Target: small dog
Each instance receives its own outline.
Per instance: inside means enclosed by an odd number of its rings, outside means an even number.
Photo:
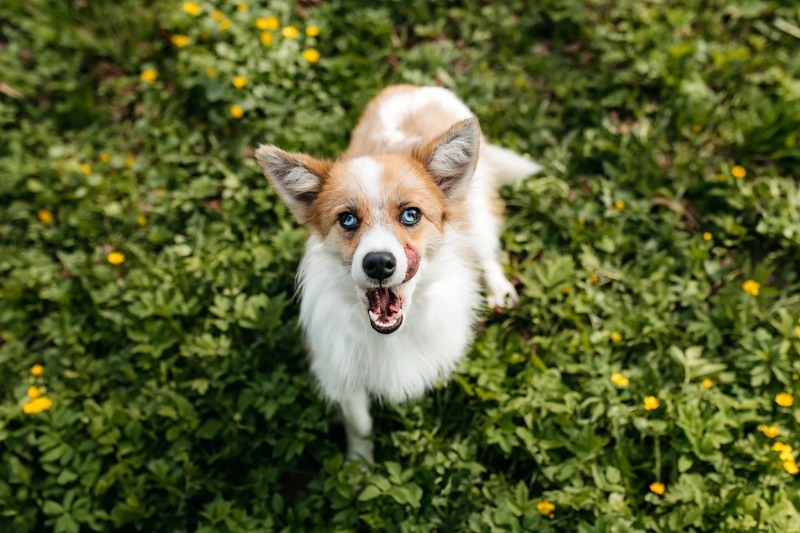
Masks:
[[[369,103],[354,132],[348,149],[338,161],[328,161],[262,144],[255,155],[264,173],[299,222],[308,226],[309,236],[299,270],[300,320],[306,333],[311,369],[325,398],[339,405],[346,428],[349,460],[358,457],[373,462],[372,420],[368,411],[371,397],[396,403],[418,395],[450,374],[467,349],[480,300],[479,271],[483,272],[490,307],[516,304],[518,297],[514,287],[505,277],[498,261],[499,243],[498,187],[536,173],[541,167],[511,151],[486,143],[477,120],[462,101],[445,88],[405,86],[390,86]]]

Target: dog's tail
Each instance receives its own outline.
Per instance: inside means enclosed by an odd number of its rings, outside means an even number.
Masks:
[[[498,187],[515,183],[529,176],[537,173],[543,169],[541,165],[516,153],[511,150],[487,143],[481,147],[481,157],[485,158],[491,169],[495,185]]]

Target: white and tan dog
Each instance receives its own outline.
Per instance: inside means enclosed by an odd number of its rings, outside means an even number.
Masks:
[[[467,349],[480,300],[479,273],[481,269],[488,291],[488,303],[491,307],[516,303],[518,295],[499,265],[497,187],[540,171],[540,166],[508,150],[490,145],[483,139],[477,119],[451,91],[434,87],[394,86],[383,91],[368,106],[354,132],[348,150],[335,162],[321,160],[262,144],[255,154],[267,178],[299,221],[308,227],[309,235],[298,276],[301,304],[300,319],[307,337],[311,369],[325,397],[341,406],[348,439],[348,457],[373,461],[372,420],[368,411],[371,397],[396,403],[418,395],[450,374]]]

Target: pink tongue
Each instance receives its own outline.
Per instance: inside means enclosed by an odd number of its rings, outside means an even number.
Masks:
[[[409,244],[407,244],[405,248],[405,253],[407,258],[408,266],[404,281],[405,282],[411,279],[416,273],[418,269],[419,265],[419,261],[417,253],[414,247]]]

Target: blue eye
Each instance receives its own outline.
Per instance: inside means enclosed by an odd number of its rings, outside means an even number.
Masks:
[[[421,218],[422,214],[420,210],[412,207],[406,209],[401,213],[400,220],[404,225],[410,226],[416,224]]]
[[[343,212],[338,217],[339,223],[344,229],[349,230],[353,230],[357,228],[359,224],[358,218],[352,213],[348,212]]]

